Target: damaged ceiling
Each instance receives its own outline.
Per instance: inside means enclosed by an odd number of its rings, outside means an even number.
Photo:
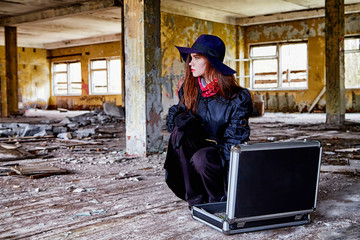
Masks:
[[[121,8],[115,5],[113,1],[86,1],[72,0],[60,1],[52,0],[40,1],[36,0],[20,1],[15,0],[13,1],[0,1],[0,25],[17,26],[18,46],[23,47],[31,47],[51,49],[55,48],[88,44],[116,41],[120,40],[121,26]],[[4,28],[0,28],[0,45],[4,45]]]
[[[120,1],[110,0],[93,0],[89,1],[79,0],[27,0],[23,1],[17,0],[0,1],[0,26],[16,26],[18,35],[18,47],[32,47],[49,49],[105,42],[118,41],[121,37],[121,14]],[[231,24],[246,25],[257,24],[303,18],[317,17],[324,14],[324,0],[225,0],[221,1],[215,0],[161,0],[161,11],[186,16],[212,21]],[[360,12],[360,0],[345,0],[345,9],[346,13],[355,12]],[[0,45],[4,45],[4,28],[0,28]]]

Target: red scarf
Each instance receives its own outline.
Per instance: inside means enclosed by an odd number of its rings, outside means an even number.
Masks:
[[[198,82],[200,86],[202,92],[202,96],[205,97],[209,97],[215,95],[219,90],[218,82],[216,78],[211,82],[209,83],[204,87],[203,86],[200,77],[198,77]]]

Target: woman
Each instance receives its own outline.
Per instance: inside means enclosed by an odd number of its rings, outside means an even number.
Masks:
[[[231,146],[249,141],[250,130],[248,120],[253,108],[252,98],[249,91],[239,86],[233,74],[237,72],[224,64],[225,45],[219,37],[212,35],[201,35],[190,48],[176,46],[185,62],[185,74],[184,81],[179,91],[179,103],[170,107],[166,125],[167,131],[171,132],[166,160],[164,167],[166,171],[166,181],[171,190],[180,198],[187,201],[190,208],[195,204],[220,201],[225,199],[226,195],[227,173]]]

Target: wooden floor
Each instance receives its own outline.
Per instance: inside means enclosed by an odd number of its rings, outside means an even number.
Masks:
[[[54,166],[68,170],[69,174],[51,176],[37,179],[15,176],[0,176],[0,239],[360,239],[360,197],[358,193],[360,186],[359,176],[352,174],[340,174],[336,172],[322,172],[319,190],[318,210],[313,215],[313,223],[303,226],[293,227],[226,236],[192,219],[186,203],[175,197],[165,184],[163,165],[165,154],[151,155],[145,158],[126,158],[123,151],[124,139],[105,140],[99,147],[108,150],[103,152],[89,151],[72,151],[70,146],[61,147],[53,152],[53,157],[20,160],[15,162],[23,165],[41,165]],[[321,141],[326,151],[349,147],[360,147],[360,130],[351,126],[350,130],[338,129],[321,129],[320,125],[311,129],[304,129],[301,124],[288,126],[284,123],[270,123],[269,121],[256,119],[253,123],[252,141],[266,141],[272,136],[278,140],[287,139],[315,138]],[[360,153],[356,151],[342,155],[355,160]],[[332,138],[335,130],[337,134],[338,146]],[[0,162],[2,166],[15,163],[11,162]]]

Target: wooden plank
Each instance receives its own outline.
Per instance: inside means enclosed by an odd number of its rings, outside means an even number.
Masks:
[[[11,168],[13,170],[20,175],[28,175],[47,174],[60,174],[69,172],[65,169],[62,169],[57,167],[42,165],[18,165]]]
[[[9,143],[18,142],[26,142],[37,141],[41,141],[48,140],[50,138],[55,138],[55,136],[53,135],[47,135],[45,136],[34,136],[16,137],[4,137],[0,138],[0,142],[5,142]]]
[[[320,170],[322,171],[320,172],[325,172],[342,173],[352,173],[356,174],[360,173],[360,167],[354,166],[349,166],[331,165],[322,165]]]
[[[8,176],[8,173],[14,171],[9,167],[0,166],[0,176]]]
[[[16,150],[24,156],[27,157],[35,157],[35,155],[28,152],[23,149],[19,148]]]
[[[36,156],[19,156],[21,157],[7,158],[2,158],[1,157],[0,162],[2,162],[16,161],[20,160],[33,159],[38,157]]]
[[[31,159],[36,158],[36,156],[24,150],[19,148],[17,149],[8,149],[1,147],[0,148],[0,153],[1,159],[0,157],[0,162],[13,161],[27,159]],[[3,150],[4,149],[6,150]]]
[[[17,149],[19,147],[14,144],[10,144],[2,143],[4,144],[0,144],[1,147],[9,150],[13,149]]]
[[[318,96],[316,97],[314,101],[310,107],[308,111],[310,113],[315,106],[324,94],[326,90],[326,84],[322,89]]]
[[[69,140],[57,138],[55,139],[58,141],[72,143],[77,143],[77,146],[86,145],[100,145],[103,143],[90,141],[82,140],[70,140],[69,138]]]

